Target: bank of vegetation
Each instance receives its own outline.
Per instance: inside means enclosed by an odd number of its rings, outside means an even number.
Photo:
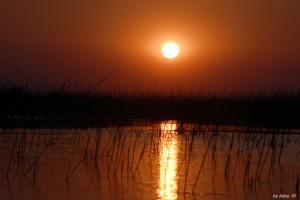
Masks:
[[[165,93],[152,91],[144,92],[101,92],[96,86],[92,85],[86,88],[64,84],[49,89],[33,88],[26,86],[20,86],[13,84],[2,84],[0,87],[0,126],[13,126],[17,124],[24,124],[29,123],[38,124],[67,125],[65,124],[76,125],[94,123],[101,123],[108,120],[115,121],[138,120],[174,120],[216,124],[214,123],[224,124],[268,126],[284,128],[300,128],[300,92],[287,92],[282,90],[269,92],[261,92],[248,94],[242,93],[190,93],[182,91],[173,91]]]

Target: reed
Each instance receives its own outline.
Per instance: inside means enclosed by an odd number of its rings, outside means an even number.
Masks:
[[[231,153],[234,141],[234,135],[232,135],[231,140],[227,154],[227,158],[225,166],[225,172],[224,172],[226,180],[229,176],[229,166],[231,155]]]
[[[249,175],[250,173],[250,169],[251,159],[254,147],[254,146],[253,142],[248,153],[247,154],[247,158],[245,170],[244,175],[244,185],[247,179],[248,184],[250,183],[250,179]],[[250,145],[250,142],[247,144]]]
[[[299,194],[299,189],[300,177],[298,173],[296,180],[296,193]]]
[[[139,157],[139,159],[136,167],[134,171],[133,175],[134,177],[137,171],[141,160],[145,152],[147,146],[149,142],[149,137],[150,139],[149,135],[150,134],[148,134],[145,140],[141,153]]]
[[[268,157],[269,152],[271,148],[271,143],[268,148],[263,162],[259,172],[257,180],[258,180],[259,183],[260,181],[261,175],[265,165],[266,161]]]
[[[122,141],[122,136],[121,134],[120,141],[121,147],[120,152],[118,157],[118,153],[117,152],[116,160],[115,164],[114,171],[113,175],[116,176],[117,174],[117,170],[118,172],[119,165],[123,157],[123,152],[126,139],[126,135],[125,134]]]
[[[259,181],[258,177],[259,179],[259,168],[261,164],[261,161],[265,146],[266,140],[266,138],[264,138],[263,145],[262,146],[262,150],[261,148],[258,162],[256,170],[255,179],[254,183],[255,181],[255,185],[258,179]]]
[[[94,152],[94,162],[96,167],[98,166],[98,162],[100,161],[98,161],[100,146],[102,135],[102,129],[100,128],[99,130],[99,127],[96,131],[96,138],[95,140],[96,144]]]
[[[101,91],[101,86],[103,82],[108,76],[101,76],[98,82],[85,84],[72,82],[70,77],[63,80],[61,84],[53,87],[47,87],[44,89],[31,87],[27,82],[23,84],[10,82],[0,84],[0,126],[5,127],[16,126],[18,123],[20,126],[45,127],[53,126],[60,127],[78,127],[99,126],[101,123],[111,119],[138,119],[163,120],[174,119],[184,121],[190,121],[202,123],[210,123],[243,125],[265,126],[277,128],[287,127],[288,128],[296,128],[300,126],[298,118],[300,99],[300,92],[291,92],[279,90],[275,91],[255,93],[217,93],[212,92],[204,94],[199,92],[191,93],[180,91],[161,92],[157,91],[139,91],[135,90],[118,92],[114,91]]]
[[[16,131],[15,137],[13,145],[12,150],[9,161],[8,167],[6,173],[6,179],[9,180],[9,173],[13,157],[14,153],[18,138],[18,132]]]
[[[110,169],[113,161],[113,157],[116,147],[115,149],[117,138],[119,137],[118,134],[115,134],[113,140],[112,144],[110,149],[112,149],[111,152],[112,152],[109,160],[108,167],[107,176],[109,176]],[[107,159],[110,153],[110,150],[107,155]]]
[[[127,150],[127,175],[130,167],[130,152],[132,137],[132,132],[134,131],[131,131],[130,134],[129,144]],[[132,172],[132,167],[131,170]]]
[[[274,164],[276,160],[276,155],[277,139],[277,135],[273,134],[271,140],[270,146],[272,150],[271,156],[271,160],[270,165],[268,176],[268,183],[270,183],[271,172],[273,168]]]
[[[199,170],[197,174],[195,182],[192,190],[192,194],[194,194],[195,189],[199,179],[201,171],[203,168],[206,157],[209,149],[211,145],[212,141],[214,137],[214,135],[213,133],[210,137],[210,139],[204,154],[203,157]]]
[[[135,131],[136,136],[135,134],[135,139],[132,153],[131,168],[132,173],[133,173],[132,169],[133,171],[133,163],[135,155],[135,153],[136,145],[138,137],[138,133],[136,132]]]
[[[40,153],[37,157],[38,158],[35,158],[31,165],[28,167],[24,174],[25,178],[28,173],[35,165],[39,160],[41,157],[47,150],[50,144],[49,142]]]
[[[37,143],[35,149],[35,158],[37,158],[37,155],[40,141],[41,134],[38,134],[38,138]]]
[[[287,144],[289,137],[288,139],[289,133],[288,134],[286,130],[285,132],[282,133],[280,143],[280,149],[278,157],[278,163],[280,163],[281,159],[282,152],[284,147],[286,147],[286,142]]]
[[[31,142],[27,153],[27,158],[29,158],[29,155],[32,148],[34,139],[35,137],[35,132],[36,134],[35,128],[32,134]]]
[[[195,132],[194,131],[190,132],[192,133],[192,136],[190,144],[188,145],[188,139],[186,136],[186,142],[187,146],[186,146],[188,149],[188,151],[185,151],[188,153],[187,157],[188,157],[186,166],[185,170],[186,168],[185,172],[186,170],[185,175],[185,179],[183,192],[185,193],[186,192],[186,188],[188,176],[190,162],[192,149],[193,148],[193,144],[195,136]],[[189,148],[187,147],[189,146]]]
[[[66,179],[65,179],[67,184],[69,183],[71,176],[75,173],[76,169],[80,166],[80,164],[84,162],[84,159],[80,159],[82,160],[79,160],[75,166],[71,169],[71,161],[69,164],[68,170],[67,172]]]
[[[84,157],[83,155],[84,159],[84,163],[88,162],[87,161],[88,155],[88,148],[90,141],[91,134],[89,132],[87,141],[84,152]],[[95,161],[96,163],[96,158]]]

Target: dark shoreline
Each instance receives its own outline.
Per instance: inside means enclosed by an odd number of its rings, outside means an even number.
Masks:
[[[188,94],[180,92],[174,92],[165,94],[150,92],[143,93],[119,94],[113,94],[88,91],[71,91],[63,89],[58,90],[40,91],[31,90],[20,87],[4,87],[2,86],[0,90],[0,127],[90,127],[105,126],[108,121],[122,124],[129,121],[144,120],[154,121],[171,120],[204,124],[240,125],[277,128],[286,129],[300,129],[300,93],[290,93],[283,91],[259,93],[255,94],[241,94],[237,93],[225,94]]]

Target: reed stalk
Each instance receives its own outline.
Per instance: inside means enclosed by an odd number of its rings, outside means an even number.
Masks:
[[[298,173],[296,180],[296,193],[299,194],[299,189],[300,177]]]
[[[255,182],[256,185],[256,181],[257,183],[259,173],[257,172],[259,172],[259,168],[261,163],[262,156],[264,151],[266,140],[266,138],[264,138],[263,144],[260,154],[256,170],[255,179],[254,183]]]
[[[72,170],[70,170],[71,166],[71,162],[69,165],[66,177],[66,182],[69,183],[71,176],[75,173],[76,169],[80,166],[80,164],[84,162],[84,159],[80,159],[82,160],[79,160],[77,164],[74,166]]]
[[[13,156],[15,148],[16,148],[16,144],[18,139],[18,132],[16,132],[14,141],[13,146],[11,153],[9,162],[8,167],[6,173],[6,177],[8,181],[9,178],[9,173],[10,169]]]
[[[225,170],[224,175],[225,173],[225,176],[226,180],[229,176],[229,166],[231,154],[232,149],[234,140],[234,135],[232,135],[231,140],[229,147],[229,149],[227,153],[227,158]]]
[[[50,144],[49,142],[45,147],[40,153],[38,156],[32,163],[25,172],[24,175],[25,177],[32,168],[33,167],[34,167],[37,162],[38,162],[42,155],[46,152],[48,147]]]
[[[195,134],[196,133],[192,131],[192,137],[189,147],[188,154],[188,158],[187,162],[186,167],[185,177],[184,190],[183,190],[185,194],[186,189],[188,174],[190,162],[191,153],[192,151],[193,145]],[[187,137],[186,139],[188,139]]]
[[[133,163],[135,155],[136,144],[137,142],[138,134],[136,133],[135,137],[135,141],[134,142],[132,155],[131,166],[131,170],[133,174],[132,168],[133,170]]]
[[[196,177],[196,181],[195,182],[192,190],[192,194],[194,194],[195,189],[199,179],[201,171],[204,165],[205,160],[209,149],[212,142],[212,140],[214,136],[213,134],[210,138],[208,145],[205,152],[203,156],[202,162],[199,169]]]
[[[32,148],[33,143],[35,136],[36,131],[34,129],[33,134],[29,148],[27,154],[27,158],[29,158],[29,155]]]
[[[119,168],[119,166],[121,159],[124,161],[124,159],[123,160],[122,157],[125,158],[123,156],[123,152],[122,154],[123,151],[126,139],[126,135],[124,135],[122,145],[120,152],[120,154],[119,158],[117,158],[116,162],[117,160],[114,172],[114,176],[116,176],[118,168]],[[123,170],[123,167],[122,168]]]
[[[133,174],[134,177],[137,171],[141,160],[145,152],[145,151],[148,144],[149,136],[148,134],[145,142],[141,153],[138,161],[137,165]]]

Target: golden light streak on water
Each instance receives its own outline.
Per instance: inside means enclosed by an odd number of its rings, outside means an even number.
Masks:
[[[178,178],[177,174],[178,166],[178,136],[176,130],[176,126],[177,126],[175,121],[168,121],[161,124],[161,133],[159,151],[160,151],[159,156],[159,176],[158,183],[159,187],[157,191],[158,197],[161,199],[178,199]]]

